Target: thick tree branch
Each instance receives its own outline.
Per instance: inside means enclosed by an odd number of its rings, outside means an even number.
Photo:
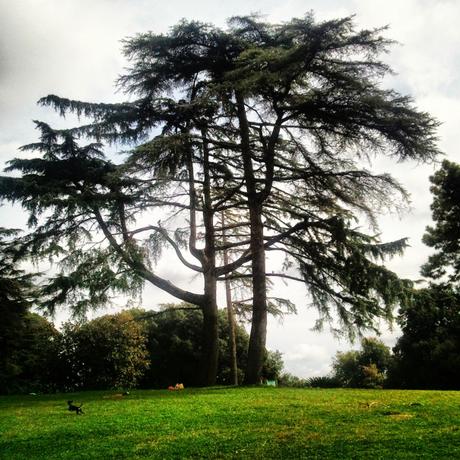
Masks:
[[[203,305],[204,296],[184,290],[176,286],[169,281],[162,278],[148,270],[141,261],[133,260],[129,255],[118,243],[108,228],[98,208],[92,208],[101,229],[108,241],[114,249],[120,256],[124,262],[134,270],[135,270],[137,274],[148,281],[155,286],[183,301],[191,303],[199,306]]]

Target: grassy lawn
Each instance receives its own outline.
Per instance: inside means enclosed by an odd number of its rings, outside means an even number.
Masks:
[[[89,392],[67,395],[0,397],[0,459],[137,459],[143,458],[166,459],[209,458],[276,459],[405,459],[412,458],[449,459],[460,458],[460,393],[427,391],[343,390],[258,388],[212,388],[177,392],[159,391],[134,391],[123,399],[109,398],[110,392]],[[66,410],[66,399],[83,402],[84,415],[78,416]]]

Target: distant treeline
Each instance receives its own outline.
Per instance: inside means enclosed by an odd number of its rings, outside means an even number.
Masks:
[[[201,384],[198,372],[203,353],[201,344],[202,312],[185,305],[170,304],[155,312],[134,309],[100,317],[88,322],[66,323],[60,332],[43,316],[26,312],[12,325],[5,320],[0,325],[2,352],[0,356],[0,393],[70,391],[91,389],[134,388],[165,388],[180,382],[189,387]],[[283,372],[282,353],[266,351],[263,375],[265,379],[277,379],[281,385],[303,387],[404,388],[418,389],[460,389],[460,293],[449,285],[432,285],[424,289],[414,290],[413,296],[401,310],[398,321],[403,333],[392,350],[375,338],[363,338],[360,349],[337,353],[332,362],[333,372],[328,376],[304,379]],[[219,357],[218,384],[231,384],[231,359],[228,322],[224,311],[219,311]],[[243,370],[247,362],[248,334],[241,325],[236,330],[237,356],[239,381],[243,381]]]
[[[141,310],[130,310],[111,315],[106,315],[84,323],[66,323],[60,332],[46,318],[34,313],[26,313],[8,340],[7,352],[2,354],[0,365],[0,393],[46,392],[125,388],[165,388],[180,382],[187,386],[196,386],[200,383],[198,371],[202,357],[201,331],[202,325],[202,313],[198,310],[174,310],[174,306],[168,306],[159,312],[148,312]],[[225,385],[231,382],[229,330],[225,311],[219,313],[219,360],[218,383]],[[241,382],[247,358],[248,334],[241,325],[236,329],[238,368]],[[278,378],[283,366],[280,352],[267,351],[263,373],[266,379]]]
[[[288,386],[304,387],[306,386],[321,387],[427,389],[460,390],[460,292],[449,284],[442,285],[431,285],[425,289],[414,290],[412,296],[400,311],[398,322],[402,330],[402,335],[392,350],[379,340],[374,338],[362,338],[360,349],[337,353],[332,362],[333,372],[329,375],[304,380],[289,374],[284,374],[281,378],[281,383]]]

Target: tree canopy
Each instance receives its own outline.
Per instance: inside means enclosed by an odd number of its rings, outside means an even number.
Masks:
[[[394,348],[395,362],[391,374],[391,384],[397,387],[410,388],[459,389],[460,373],[460,295],[458,290],[448,285],[432,285],[428,287],[414,291],[413,300],[401,310],[399,320],[403,334],[398,340]]]

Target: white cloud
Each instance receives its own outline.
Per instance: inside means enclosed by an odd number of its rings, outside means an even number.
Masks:
[[[299,343],[290,351],[286,352],[283,356],[286,369],[295,375],[302,377],[309,377],[328,374],[330,371],[331,358],[330,349],[327,347],[319,345],[316,343]]]

